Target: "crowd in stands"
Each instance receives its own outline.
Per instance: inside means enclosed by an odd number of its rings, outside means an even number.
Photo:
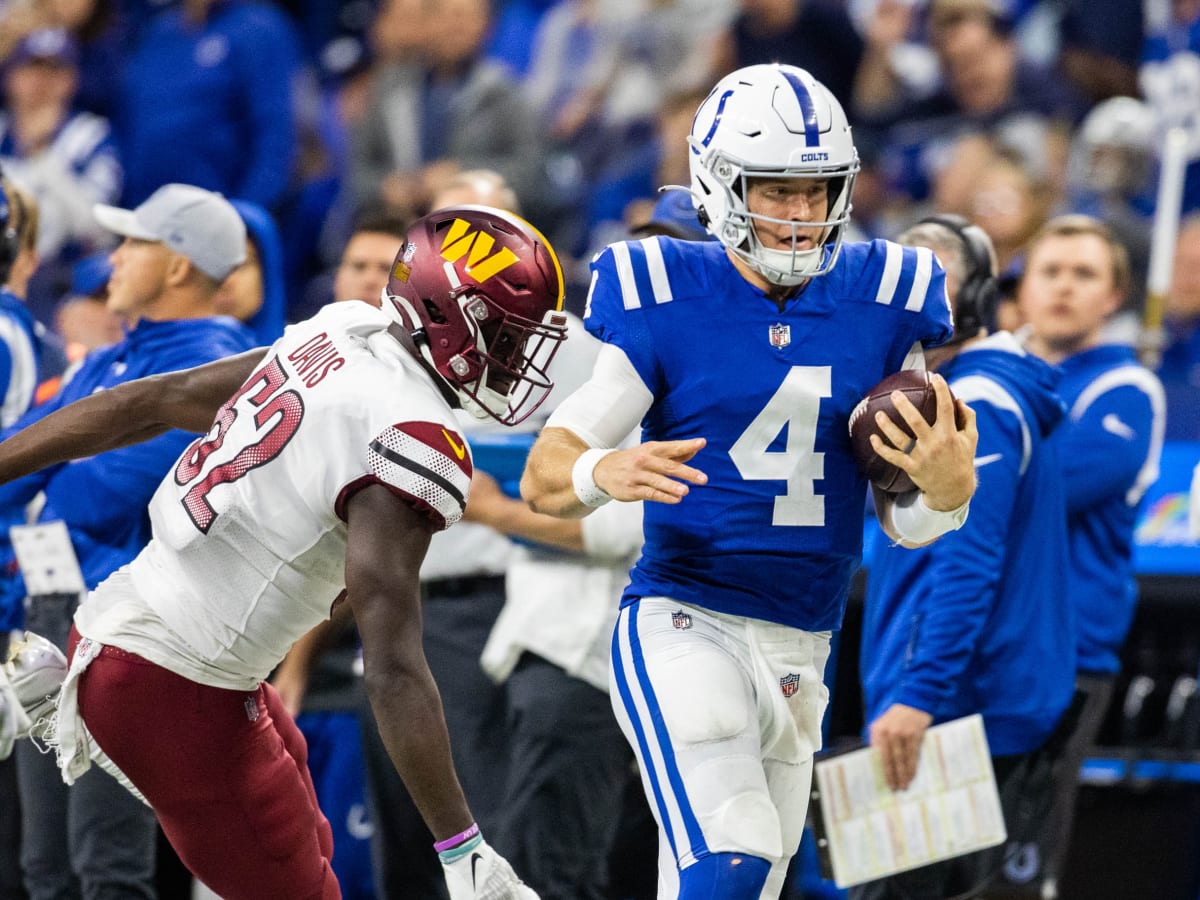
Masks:
[[[1144,271],[1154,199],[1155,153],[1167,124],[1189,128],[1191,156],[1200,156],[1193,71],[1200,35],[1195,1],[1114,2],[1108,18],[1081,3],[1026,0],[556,0],[202,0],[165,4],[128,0],[25,0],[7,5],[0,30],[5,105],[0,121],[0,166],[41,205],[40,265],[26,299],[38,319],[51,326],[57,306],[71,290],[73,266],[112,242],[87,212],[94,201],[136,205],[162,184],[182,181],[257,204],[274,219],[289,321],[324,303],[330,274],[359,214],[369,207],[408,219],[422,212],[446,178],[463,169],[493,168],[511,183],[527,216],[572,260],[576,282],[593,252],[646,218],[659,185],[686,183],[686,143],[677,139],[715,76],[742,65],[779,60],[806,68],[835,91],[851,118],[864,167],[855,192],[855,224],[867,236],[892,237],[927,210],[963,214],[989,231],[1009,275],[1020,273],[1020,247],[1049,216],[1064,212],[1102,213],[1132,247],[1135,277]],[[1200,164],[1188,167],[1184,212],[1200,206]]]

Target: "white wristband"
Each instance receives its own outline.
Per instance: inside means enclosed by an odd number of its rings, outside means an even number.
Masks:
[[[594,470],[600,459],[615,451],[612,449],[592,448],[585,451],[579,456],[572,469],[572,481],[575,494],[584,505],[590,508],[597,508],[614,499],[597,485],[593,476]]]
[[[927,506],[920,491],[914,491],[897,497],[892,509],[892,523],[897,533],[902,539],[915,544],[924,544],[953,530],[959,530],[967,519],[969,510],[969,500],[956,509],[948,511],[934,511]]]

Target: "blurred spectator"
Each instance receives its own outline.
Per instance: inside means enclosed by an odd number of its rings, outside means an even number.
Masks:
[[[342,255],[333,282],[333,298],[334,302],[357,299],[379,306],[383,289],[386,285],[402,239],[406,233],[405,220],[382,213],[360,219]]]
[[[530,35],[534,33],[542,17],[555,0],[499,0],[495,4],[494,23],[487,46],[487,55],[503,64],[518,78],[524,77],[530,64],[531,52]]]
[[[331,301],[360,300],[379,307],[381,293],[388,280],[394,260],[411,219],[378,208],[367,210],[357,217],[336,265],[312,279],[306,287],[301,303],[292,305],[289,319],[306,318]]]
[[[269,346],[282,334],[285,325],[286,295],[279,235],[274,220],[269,212],[257,204],[241,200],[232,200],[232,204],[247,228],[246,259],[228,275],[212,299],[216,314],[230,316],[245,324],[251,333],[253,343],[259,346]]]
[[[2,204],[7,210],[7,226],[13,230],[15,253],[7,262],[0,263],[4,278],[0,280],[0,289],[23,302],[20,307],[10,307],[9,314],[23,318],[32,332],[36,377],[32,404],[37,405],[52,396],[67,365],[64,346],[60,338],[32,315],[27,303],[31,282],[39,267],[40,260],[36,247],[40,225],[40,211],[36,198],[26,190],[1,175]],[[15,409],[18,416],[28,406],[6,395],[0,410],[0,426],[11,424],[12,416],[8,413]],[[16,359],[17,349],[22,342],[15,334],[9,342],[9,349],[14,355],[6,391],[13,391],[12,379],[23,364]],[[25,385],[16,390],[23,396]]]
[[[139,203],[158,187],[170,182],[185,182],[274,208],[280,201],[289,182],[296,153],[292,90],[299,57],[293,26],[279,9],[257,0],[190,0],[164,11],[148,24],[129,58],[125,75],[119,131],[127,175],[124,196],[127,203]]]
[[[426,39],[424,63],[404,62],[384,64],[372,86],[367,112],[352,132],[351,195],[356,206],[381,202],[399,215],[412,215],[427,210],[433,194],[449,176],[464,168],[490,168],[502,173],[530,209],[537,209],[546,191],[543,149],[531,113],[518,86],[500,65],[483,57],[483,44],[491,24],[488,0],[440,0],[429,7],[423,27]]]
[[[1086,95],[1091,104],[1119,95],[1132,96],[1137,94],[1137,71],[1143,40],[1142,2],[1127,0],[1064,0],[1059,28],[1061,41],[1060,56],[1061,67],[1077,89]]]
[[[937,57],[941,74],[940,88],[922,100],[907,93],[895,70],[892,50],[905,32],[912,10],[893,2],[881,3],[868,35],[870,44],[855,84],[855,110],[876,128],[884,128],[883,160],[890,190],[916,200],[927,199],[931,185],[955,144],[966,135],[979,134],[994,137],[999,143],[1018,150],[1039,181],[1058,185],[1064,172],[1071,123],[1082,114],[1082,101],[1055,73],[1022,60],[1011,32],[1012,23],[993,0],[933,0],[928,12],[928,38]],[[888,11],[903,21],[893,29],[880,27],[877,19]]]
[[[64,342],[68,362],[72,364],[80,362],[88,352],[117,343],[124,336],[121,322],[107,307],[107,286],[113,268],[107,254],[96,254],[79,261],[74,265],[70,291],[55,309],[54,329]]]
[[[1200,76],[1200,2],[1196,0],[1146,0],[1146,37],[1142,50],[1142,62],[1139,72],[1139,82],[1143,96],[1157,112],[1161,134],[1171,127],[1182,127],[1187,135],[1187,168],[1183,204],[1183,212],[1200,209],[1200,113]]]
[[[851,91],[863,53],[864,43],[849,17],[844,3],[833,0],[738,0],[738,16],[724,36],[717,61],[717,74],[753,64],[780,62],[805,68],[833,92],[847,109],[851,108]]]
[[[948,209],[965,214],[984,230],[993,243],[1002,277],[1013,271],[1019,271],[1021,256],[1025,244],[1044,223],[1050,211],[1049,187],[1032,173],[1017,154],[996,149],[987,142],[969,138],[957,147],[954,160],[944,169],[934,194]]]
[[[1019,297],[1027,327],[1023,335],[1025,349],[1064,372],[1058,390],[1069,411],[1060,429],[1060,455],[1066,499],[1069,549],[1066,592],[1076,612],[1076,686],[1086,697],[1056,776],[1055,800],[1045,830],[1041,872],[1029,872],[1042,900],[1055,900],[1066,861],[1072,827],[1079,771],[1108,711],[1123,646],[1134,616],[1139,591],[1133,573],[1133,534],[1142,498],[1158,477],[1166,413],[1162,386],[1153,374],[1138,364],[1133,347],[1105,342],[1105,323],[1123,307],[1132,281],[1127,253],[1110,228],[1088,216],[1071,215],[1052,219],[1030,242]]]
[[[108,120],[92,113],[72,111],[79,83],[79,46],[65,29],[38,28],[22,37],[4,63],[5,112],[0,115],[0,159],[8,176],[34,193],[40,208],[38,253],[50,271],[41,273],[30,302],[39,318],[49,320],[49,306],[60,297],[69,277],[69,267],[74,260],[107,245],[110,239],[90,215],[93,203],[114,201],[121,191],[122,171]]]
[[[1155,152],[1156,122],[1153,110],[1140,100],[1122,96],[1102,101],[1088,113],[1073,141],[1068,169],[1066,207],[1071,212],[1089,215],[1105,222],[1128,252],[1131,279],[1125,302],[1133,309],[1141,309],[1144,298],[1150,247],[1152,198],[1148,196]]]
[[[608,169],[592,176],[585,224],[586,231],[579,239],[587,242],[573,245],[573,254],[581,260],[584,286],[589,278],[586,261],[610,242],[627,239],[629,229],[644,222],[658,199],[658,187],[666,185],[688,185],[691,181],[688,156],[691,151],[687,140],[696,108],[708,93],[707,89],[690,89],[669,95],[661,105],[655,119],[652,139],[633,146],[618,157]]]
[[[135,16],[136,3],[121,3],[117,0],[43,0],[41,7],[50,24],[67,30],[79,45],[79,88],[76,100],[77,108],[112,119],[117,111],[122,76],[130,42],[134,35],[134,28],[144,23]]]
[[[1167,342],[1158,374],[1166,391],[1168,412],[1167,419],[1167,438],[1171,440],[1200,440],[1200,213],[1192,213],[1181,222],[1177,242],[1172,283],[1166,299],[1165,319]]]

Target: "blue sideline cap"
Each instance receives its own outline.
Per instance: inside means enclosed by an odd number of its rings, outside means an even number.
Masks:
[[[669,190],[664,192],[654,207],[649,220],[633,229],[634,235],[664,235],[692,241],[700,241],[715,240],[700,224],[689,192],[680,190]]]
[[[172,250],[189,258],[196,267],[215,280],[222,281],[246,259],[246,228],[235,208],[220,194],[189,185],[169,184],[160,188],[133,211],[97,203],[93,208],[95,219],[105,228],[124,237],[163,243]]]

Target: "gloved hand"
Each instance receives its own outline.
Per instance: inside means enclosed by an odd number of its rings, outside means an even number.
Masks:
[[[0,666],[0,760],[4,760],[11,754],[15,740],[27,734],[31,723],[7,677],[4,666]]]
[[[28,720],[15,736],[22,738],[32,734],[36,737],[44,737],[45,728],[54,712],[57,696],[68,671],[68,664],[64,654],[56,645],[37,634],[26,631],[23,639],[10,646],[9,655],[2,668],[14,695]]]
[[[537,894],[521,882],[505,859],[500,856],[477,834],[454,848],[439,852],[451,900],[538,900]]]

